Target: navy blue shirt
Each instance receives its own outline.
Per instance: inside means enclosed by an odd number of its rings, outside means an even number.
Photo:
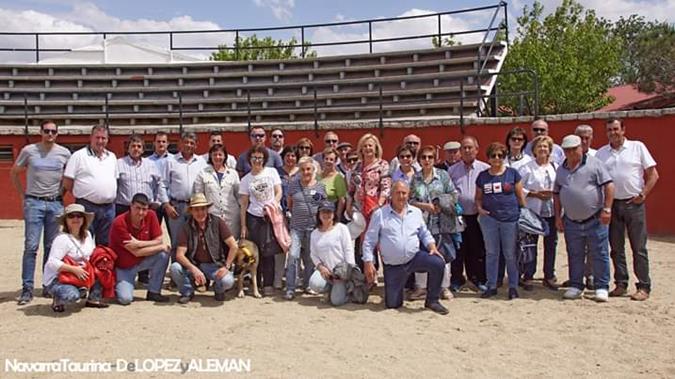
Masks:
[[[520,212],[518,200],[515,191],[515,184],[521,181],[521,176],[517,170],[507,167],[505,171],[500,175],[494,176],[489,173],[489,169],[481,172],[476,179],[476,188],[481,189],[483,193],[482,200],[482,208],[490,212],[490,216],[494,217],[496,220],[504,222],[514,222],[518,220]]]

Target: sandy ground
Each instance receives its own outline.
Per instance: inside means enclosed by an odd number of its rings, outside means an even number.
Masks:
[[[649,240],[654,290],[651,300],[639,303],[626,298],[611,299],[607,304],[597,304],[591,300],[561,301],[561,295],[537,285],[532,293],[521,291],[521,300],[506,301],[503,289],[496,300],[481,300],[471,289],[464,289],[453,301],[445,302],[451,312],[449,316],[439,316],[423,309],[423,302],[407,302],[402,310],[384,310],[380,288],[365,306],[351,305],[335,308],[323,304],[318,297],[302,296],[289,303],[280,297],[233,299],[231,293],[224,304],[215,302],[210,295],[197,296],[188,306],[178,305],[176,292],[169,292],[173,301],[165,306],[143,301],[145,290],[136,290],[137,302],[127,307],[114,304],[104,310],[84,308],[79,304],[70,306],[64,314],[56,315],[49,308],[50,300],[39,297],[26,306],[17,306],[23,233],[22,223],[15,221],[0,221],[0,232],[5,262],[0,271],[0,377],[71,377],[65,374],[20,374],[8,372],[7,360],[49,362],[66,358],[78,362],[166,358],[193,359],[250,359],[250,376],[259,377],[460,377],[675,377],[675,297],[670,290],[675,287],[675,240]],[[116,373],[75,375],[90,377],[142,376],[147,377],[182,376],[202,377],[209,374],[189,372],[184,375],[160,373]],[[559,279],[567,279],[567,266],[564,245],[559,247],[557,266]]]

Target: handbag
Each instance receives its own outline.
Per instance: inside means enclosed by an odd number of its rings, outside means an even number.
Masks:
[[[72,285],[79,288],[85,288],[90,289],[93,285],[95,281],[95,274],[94,267],[87,261],[84,266],[81,266],[88,274],[87,278],[81,279],[74,274],[68,271],[63,270],[59,271],[58,278],[59,283],[62,284]],[[63,257],[63,263],[73,266],[80,266],[75,260],[68,256]]]

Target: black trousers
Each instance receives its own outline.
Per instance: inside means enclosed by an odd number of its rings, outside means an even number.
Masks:
[[[485,249],[483,237],[478,221],[478,215],[465,215],[464,218],[466,226],[465,230],[462,234],[462,243],[455,260],[451,262],[451,284],[460,286],[465,283],[467,278],[476,285],[481,284],[485,284],[487,280],[485,266]],[[463,272],[466,271],[466,279]]]

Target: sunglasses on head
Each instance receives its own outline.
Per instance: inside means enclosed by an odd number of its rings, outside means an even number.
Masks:
[[[42,133],[46,134],[50,134],[55,135],[59,132],[55,129],[44,129],[43,128]]]
[[[71,213],[67,215],[68,220],[69,219],[78,218],[83,218],[84,216],[83,214],[79,213]]]
[[[264,138],[265,136],[265,134],[251,134],[251,138]]]

